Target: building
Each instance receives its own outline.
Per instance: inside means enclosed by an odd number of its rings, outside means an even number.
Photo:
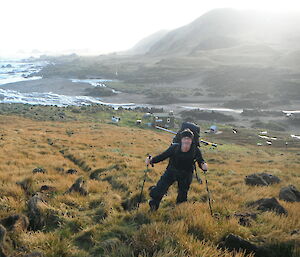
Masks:
[[[168,113],[154,113],[150,114],[150,113],[144,115],[143,119],[145,123],[146,123],[150,126],[154,126],[152,127],[158,126],[166,128],[171,128],[175,126],[175,117],[172,111]]]

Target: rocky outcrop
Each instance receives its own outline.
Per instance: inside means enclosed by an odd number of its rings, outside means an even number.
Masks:
[[[57,191],[56,187],[46,185],[42,185],[40,189],[40,192],[56,192]]]
[[[77,192],[81,194],[82,195],[87,195],[88,193],[87,189],[86,188],[86,183],[83,177],[79,177],[74,183],[65,193]]]
[[[282,207],[275,197],[271,198],[265,198],[258,200],[254,202],[249,203],[248,206],[257,208],[257,210],[260,210],[264,212],[267,211],[272,211],[280,215],[283,214],[283,215],[287,215],[288,213],[283,206]]]
[[[2,225],[0,223],[0,257],[5,257],[7,256],[4,251],[4,245],[7,233],[6,228]]]
[[[77,170],[73,169],[68,169],[66,173],[69,174],[76,174],[77,172]]]
[[[28,204],[28,213],[30,224],[31,229],[35,230],[42,229],[45,224],[44,218],[42,214],[44,208],[45,210],[46,206],[46,205],[39,194],[37,194],[35,195],[29,199]]]
[[[49,231],[50,230],[56,228],[61,223],[61,219],[59,217],[59,211],[58,211],[47,204],[43,198],[43,194],[39,192],[30,198],[27,204],[27,209],[29,221],[29,228],[35,231],[38,230],[45,229]]]
[[[265,173],[255,173],[250,175],[249,175],[245,177],[245,182],[247,185],[251,185],[255,186],[256,185],[263,186],[267,186],[272,184],[279,183],[280,181],[280,179],[278,177],[271,174]]]
[[[279,199],[282,200],[289,202],[300,202],[300,192],[295,186],[291,185],[290,185],[286,187],[283,187],[280,191],[279,195]]]
[[[28,217],[22,214],[14,214],[0,220],[0,224],[1,224],[9,231],[14,230],[23,231],[27,230],[27,229],[29,225],[29,221]]]
[[[230,251],[244,251],[248,254],[257,252],[258,251],[258,247],[255,245],[244,239],[239,236],[232,234],[228,234],[224,239],[224,240],[219,243],[219,247],[223,249],[226,249]]]
[[[47,170],[43,168],[39,167],[34,169],[33,168],[32,173],[36,174],[34,173],[43,173],[43,174],[47,172]]]
[[[235,212],[234,217],[238,219],[238,223],[242,226],[246,226],[247,227],[251,226],[251,224],[252,220],[256,220],[257,216],[257,214],[253,213],[236,213]]]

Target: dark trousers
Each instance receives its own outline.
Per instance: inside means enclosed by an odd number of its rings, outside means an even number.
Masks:
[[[162,198],[167,192],[169,187],[176,181],[177,181],[178,185],[178,193],[176,201],[177,204],[187,201],[187,195],[192,181],[193,175],[193,171],[188,172],[175,170],[173,169],[167,169],[161,177],[157,183],[157,185],[150,190],[150,195],[157,208],[159,207],[160,202]]]

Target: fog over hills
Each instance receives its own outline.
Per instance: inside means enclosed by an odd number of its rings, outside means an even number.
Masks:
[[[137,54],[144,54],[149,51],[152,46],[161,39],[168,33],[168,30],[161,30],[157,32],[152,34],[149,36],[141,40],[132,48],[128,51],[125,53],[134,55]]]
[[[199,50],[208,50],[232,47],[237,45],[254,44],[265,44],[277,48],[295,48],[299,47],[300,37],[300,20],[299,15],[293,14],[278,14],[245,10],[223,9],[215,9],[203,15],[191,23],[187,25],[171,31],[161,38],[158,39],[149,50],[146,54],[153,55],[178,55],[189,54]]]

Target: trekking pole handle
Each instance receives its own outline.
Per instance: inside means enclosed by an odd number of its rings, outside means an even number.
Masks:
[[[149,161],[152,157],[151,155],[148,155],[148,156]],[[154,165],[155,164],[151,163],[151,166],[154,167]],[[148,163],[147,167],[147,169],[149,165]]]

